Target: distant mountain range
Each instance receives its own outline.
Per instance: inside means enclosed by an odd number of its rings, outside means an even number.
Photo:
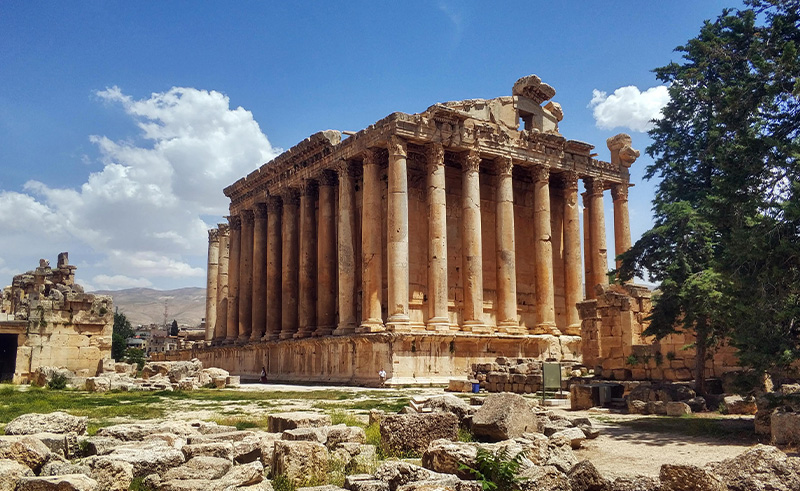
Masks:
[[[91,293],[113,296],[113,306],[126,316],[133,326],[153,324],[164,325],[165,302],[167,311],[167,323],[171,324],[174,318],[180,326],[198,326],[205,316],[205,301],[206,289],[193,287],[170,290],[158,290],[146,288],[138,288],[109,291],[96,291]]]

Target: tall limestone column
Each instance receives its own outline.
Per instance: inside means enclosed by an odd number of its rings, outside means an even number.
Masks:
[[[381,311],[382,291],[381,209],[382,211],[380,170],[374,151],[368,150],[363,157],[362,219],[362,320],[357,332],[377,332],[385,330]]]
[[[516,334],[520,333],[517,311],[517,301],[515,239],[514,207],[512,174],[513,164],[511,157],[503,156],[495,160],[497,174],[496,181],[496,240],[497,298],[496,314],[498,331],[505,333]]]
[[[282,211],[281,200],[279,196],[269,196],[267,203],[268,222],[267,227],[267,255],[266,276],[267,280],[266,315],[266,332],[262,340],[278,340],[281,332],[282,318],[282,226],[281,215]]]
[[[293,337],[300,338],[311,336],[317,324],[316,309],[317,287],[316,279],[317,259],[317,231],[315,206],[317,194],[317,182],[306,178],[302,185],[300,199],[299,286],[298,330]]]
[[[333,335],[346,335],[355,333],[356,323],[356,309],[355,305],[356,291],[356,260],[355,256],[356,246],[355,228],[356,224],[355,215],[355,189],[352,172],[348,161],[343,159],[338,162],[337,166],[339,186],[339,207],[337,217],[337,234],[338,294],[339,323]]]
[[[253,268],[252,326],[250,340],[255,342],[261,340],[266,330],[266,273],[267,251],[267,203],[255,203],[254,208],[254,225]]]
[[[583,205],[583,216],[584,264],[584,286],[585,290],[584,294],[586,299],[591,299],[595,298],[593,286],[589,285],[593,277],[592,266],[592,258],[590,253],[593,249],[589,224],[589,209],[591,200],[587,191],[581,194]]]
[[[219,262],[217,282],[217,309],[216,322],[214,328],[213,344],[218,345],[222,344],[226,337],[228,309],[228,295],[229,289],[228,276],[230,228],[228,224],[218,223],[219,239]]]
[[[560,331],[556,327],[555,321],[553,263],[551,220],[549,178],[550,174],[549,167],[543,166],[536,166],[531,169],[534,186],[534,244],[535,266],[535,285],[537,308],[537,322],[536,327],[537,333],[560,335]]]
[[[319,207],[317,257],[317,302],[316,309],[317,327],[313,334],[315,336],[323,336],[330,335],[336,326],[336,317],[337,283],[336,279],[337,263],[336,230],[335,201],[334,188],[336,180],[336,176],[332,171],[326,170],[321,174],[319,182]]]
[[[428,164],[427,173],[427,193],[429,221],[428,293],[427,297],[429,313],[426,329],[434,331],[445,331],[451,329],[448,314],[447,250],[446,195],[446,188],[444,158],[444,149],[441,143],[433,143],[428,146],[427,151]]]
[[[249,341],[252,327],[252,306],[253,284],[253,250],[254,214],[252,210],[242,210],[241,215],[242,220],[241,235],[239,279],[239,317],[238,338],[237,343],[243,344]]]
[[[292,338],[298,329],[299,261],[299,198],[296,191],[288,189],[281,194],[283,207],[282,228],[282,279],[281,283],[282,293],[281,326],[280,339]]]
[[[205,335],[205,340],[207,344],[213,340],[217,311],[217,288],[219,269],[219,229],[216,228],[208,230],[209,238],[207,268],[206,314],[205,317],[206,322]]]
[[[587,248],[587,252],[590,256],[592,272],[591,276],[587,278],[588,288],[591,295],[589,298],[596,298],[595,285],[608,285],[607,267],[607,255],[603,201],[604,182],[596,178],[590,178],[585,180],[589,202],[588,208],[591,249]]]
[[[480,201],[480,184],[479,171],[481,158],[477,150],[469,150],[462,160],[462,268],[462,280],[464,301],[463,310],[463,330],[475,332],[488,332],[483,315],[483,290],[481,216]]]
[[[578,174],[572,170],[561,173],[562,178],[564,209],[564,220],[563,241],[564,255],[566,319],[565,333],[569,335],[580,335],[581,323],[577,308],[577,303],[582,301],[582,287],[580,237],[580,223],[578,203]]]
[[[223,344],[231,344],[235,343],[238,336],[239,316],[239,300],[240,284],[239,280],[240,264],[241,240],[241,218],[237,215],[233,215],[228,217],[230,225],[230,250],[229,255],[228,278],[229,287],[228,292],[226,332],[226,337]]]
[[[611,192],[613,201],[614,223],[615,249],[615,256],[619,256],[631,248],[631,237],[628,206],[628,183],[612,185]],[[616,264],[617,269],[621,267],[621,261],[617,259]]]
[[[410,331],[409,301],[409,235],[407,160],[406,142],[399,137],[391,136],[388,143],[388,204],[387,227],[387,294],[388,318],[386,324],[388,329],[394,331]]]

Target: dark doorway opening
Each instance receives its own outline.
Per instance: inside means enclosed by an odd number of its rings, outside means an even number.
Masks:
[[[0,334],[0,381],[12,381],[15,372],[18,334]]]

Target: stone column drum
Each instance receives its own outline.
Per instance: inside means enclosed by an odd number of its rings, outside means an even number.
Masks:
[[[339,323],[333,335],[345,335],[354,333],[356,326],[356,313],[355,300],[356,296],[355,281],[356,277],[355,238],[356,223],[355,216],[355,187],[349,162],[343,159],[338,162],[339,206],[337,217],[337,235],[338,289]]]
[[[239,292],[239,322],[237,343],[242,344],[249,342],[252,325],[253,272],[253,249],[254,215],[252,210],[242,210],[241,215],[242,219],[240,255],[239,281],[240,285]]]
[[[631,248],[631,237],[628,206],[628,184],[617,184],[611,187],[611,192],[613,201],[614,219],[615,255],[617,257]],[[617,268],[621,268],[621,261],[617,258],[616,263]]]
[[[228,299],[229,285],[228,280],[229,246],[230,229],[228,224],[218,224],[219,236],[219,262],[217,282],[217,296],[216,300],[217,308],[216,322],[214,328],[213,344],[218,345],[223,343],[226,337],[228,309]]]
[[[228,275],[228,279],[229,287],[227,320],[226,325],[226,336],[224,344],[234,344],[238,336],[239,316],[239,293],[240,289],[239,280],[240,262],[241,230],[241,218],[237,215],[233,215],[228,217],[230,225],[230,245]]]
[[[206,316],[205,339],[206,343],[210,343],[213,339],[216,322],[217,308],[217,288],[219,268],[219,230],[215,228],[208,230],[209,237],[207,267]]]
[[[534,186],[534,244],[535,266],[535,284],[537,315],[536,333],[560,335],[555,323],[552,237],[549,180],[550,172],[547,166],[536,166],[531,169]]]
[[[293,190],[286,190],[282,195],[283,214],[282,221],[282,278],[281,285],[282,289],[281,330],[279,338],[284,339],[292,338],[298,327],[298,292],[299,242],[299,212],[298,208],[299,200],[297,193]]]
[[[462,329],[466,331],[479,332],[488,332],[483,317],[483,297],[482,248],[479,171],[481,158],[477,151],[471,150],[465,154],[462,163],[462,271],[462,280],[464,301]]]
[[[581,323],[576,303],[583,301],[582,288],[580,237],[580,227],[578,203],[578,174],[573,171],[567,171],[562,174],[564,209],[563,247],[564,251],[565,293],[565,316],[566,324],[565,333],[569,335],[580,335],[580,329]]]
[[[428,292],[427,297],[429,318],[426,325],[426,330],[439,331],[445,331],[450,329],[448,309],[447,257],[446,188],[444,158],[444,147],[439,143],[433,143],[427,147],[428,166],[427,171],[427,179],[429,222]]]
[[[325,170],[322,174],[319,181],[319,207],[317,257],[317,302],[316,309],[317,327],[313,334],[315,336],[323,336],[330,335],[336,326],[336,313],[337,287],[336,278],[337,262],[335,201],[334,188],[336,177],[332,171]]]
[[[268,223],[267,228],[268,235],[267,244],[267,260],[266,275],[267,279],[266,322],[266,332],[262,340],[278,340],[280,335],[282,322],[282,243],[282,209],[280,196],[269,196],[267,202]]]
[[[373,151],[366,151],[363,157],[362,219],[362,320],[357,332],[376,332],[384,330],[381,311],[382,281],[381,210],[381,192],[380,169]]]
[[[316,313],[317,283],[316,271],[317,267],[317,232],[315,206],[317,191],[317,181],[305,180],[301,191],[300,202],[300,223],[299,288],[298,329],[294,336],[296,338],[310,337],[316,327],[317,320]]]
[[[387,227],[387,294],[388,318],[386,324],[388,329],[394,331],[405,331],[410,330],[409,302],[409,236],[407,158],[406,142],[397,137],[391,136],[388,143],[388,204]]]
[[[496,239],[497,301],[496,314],[498,331],[511,334],[520,334],[517,312],[516,263],[513,186],[512,175],[513,163],[511,157],[500,157],[495,160],[496,172]]]
[[[250,340],[255,342],[261,340],[266,330],[266,307],[267,301],[266,297],[267,281],[266,269],[267,257],[267,203],[255,203],[254,208],[254,225],[253,268],[252,327]]]

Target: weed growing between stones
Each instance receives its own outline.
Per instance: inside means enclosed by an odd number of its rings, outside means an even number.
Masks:
[[[463,442],[474,442],[474,436],[471,431],[471,430],[461,427],[463,428],[459,428],[458,435],[458,441]]]
[[[354,415],[342,409],[335,409],[328,412],[331,418],[332,425],[343,424],[350,426],[366,427],[367,426],[364,422]]]
[[[525,452],[520,452],[512,457],[507,448],[503,448],[495,453],[479,447],[476,458],[476,468],[470,467],[460,462],[459,469],[472,473],[481,484],[484,491],[513,491],[521,489],[521,484],[526,480],[518,476]]]

